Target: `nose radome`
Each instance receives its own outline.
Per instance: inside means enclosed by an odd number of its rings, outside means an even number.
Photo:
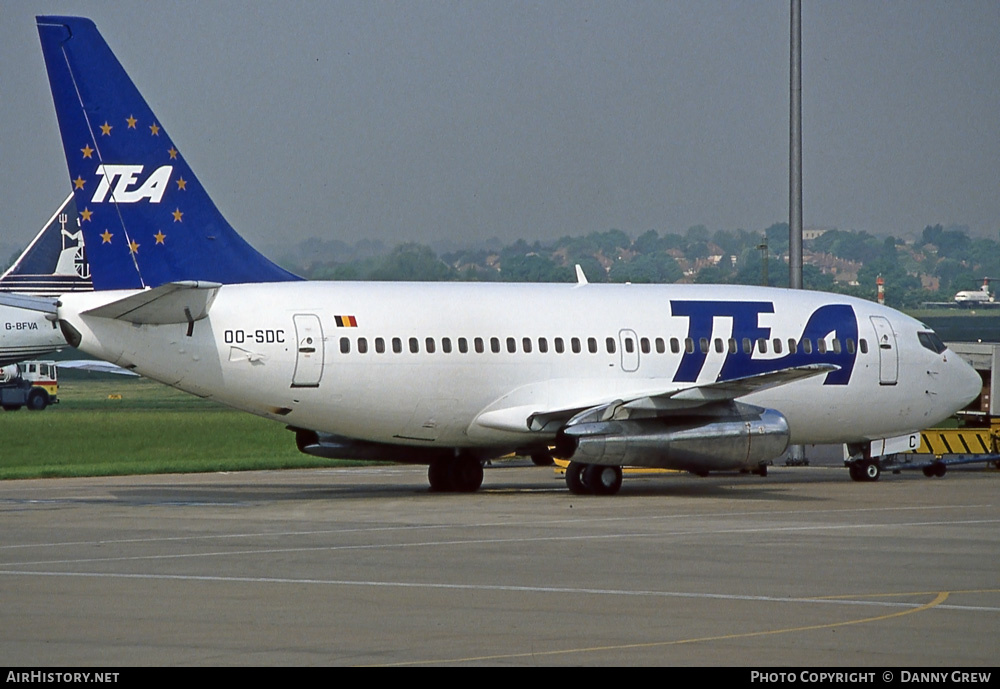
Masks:
[[[969,364],[956,355],[953,366],[955,370],[952,377],[954,378],[953,389],[955,393],[956,403],[963,407],[973,401],[982,391],[982,380],[978,372]]]

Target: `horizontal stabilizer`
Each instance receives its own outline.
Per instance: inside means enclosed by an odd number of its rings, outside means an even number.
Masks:
[[[82,315],[121,320],[137,324],[163,325],[195,322],[206,317],[221,285],[219,283],[195,281],[182,281],[165,284],[153,289],[143,291],[84,312]]]
[[[22,294],[0,292],[0,305],[55,315],[57,311],[56,299],[52,298],[31,296]]]
[[[89,360],[67,360],[57,361],[56,364],[59,369],[64,369],[81,370],[90,372],[105,373],[137,377],[140,375],[133,371],[116,365],[109,362],[87,359]]]

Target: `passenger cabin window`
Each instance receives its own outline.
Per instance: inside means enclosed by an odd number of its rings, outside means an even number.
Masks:
[[[801,342],[801,346],[803,353],[808,354],[812,354],[812,345],[811,340],[807,338],[803,338]]]
[[[588,337],[588,349],[590,353],[595,354],[598,352],[598,346],[596,338],[592,337]]]
[[[651,350],[650,346],[650,342],[648,338],[644,337],[640,339],[640,349],[643,354],[649,354]]]
[[[516,342],[515,338],[511,337],[506,337],[506,347],[508,353],[516,353]]]
[[[565,350],[563,338],[557,336],[554,340],[554,348],[556,353],[560,354],[564,353]]]
[[[490,337],[490,343],[491,351],[494,353],[500,353],[501,347],[499,338],[495,337]]]
[[[385,346],[385,342],[384,338],[379,337],[375,339],[375,349],[376,353],[381,354],[385,353],[386,349]]]
[[[661,354],[665,353],[665,340],[661,337],[657,337],[655,340],[655,346],[657,354]]]
[[[450,338],[446,337],[442,338],[441,347],[443,353],[452,353],[452,342]]]
[[[341,353],[346,354],[350,353],[350,340],[346,337],[341,337],[340,340],[340,349]]]
[[[392,351],[397,354],[402,352],[402,343],[401,338],[395,336],[392,340]]]
[[[670,345],[671,353],[676,354],[680,352],[680,344],[678,338],[670,338]]]
[[[773,348],[774,353],[778,354],[782,354],[782,341],[778,338],[774,338],[772,342]]]
[[[757,341],[757,348],[759,353],[767,353],[767,340],[764,338],[759,338]]]
[[[361,354],[364,354],[368,352],[368,344],[366,338],[358,338],[357,345],[358,352]]]
[[[582,350],[581,346],[581,342],[579,338],[573,337],[571,341],[572,352],[575,354],[579,354]]]
[[[483,338],[477,336],[474,340],[474,344],[475,352],[481,354],[485,352],[485,346]]]
[[[459,337],[458,340],[458,348],[459,352],[463,354],[468,353],[469,350],[468,345],[468,340],[464,337]]]
[[[707,354],[709,350],[709,342],[708,338],[703,337],[699,339],[700,352]]]
[[[724,353],[725,349],[725,345],[724,341],[720,338],[715,338],[714,343],[714,348],[716,353]]]
[[[818,339],[817,342],[817,351],[820,355],[826,353],[827,349],[827,345],[825,339]]]
[[[419,353],[419,340],[415,337],[409,337],[409,349],[411,353]]]
[[[522,349],[524,353],[530,353],[532,350],[532,343],[531,338],[527,337],[522,338]]]
[[[614,338],[610,337],[606,337],[606,347],[607,353],[612,354],[616,353],[616,344]]]
[[[548,353],[548,343],[546,338],[540,337],[538,340],[538,351],[541,353]]]
[[[860,352],[863,354],[868,354],[868,345],[866,340],[862,338],[859,341]]]

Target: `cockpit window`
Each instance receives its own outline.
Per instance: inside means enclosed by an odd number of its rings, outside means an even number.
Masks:
[[[922,346],[938,354],[945,352],[946,346],[934,332],[918,332],[918,337]]]

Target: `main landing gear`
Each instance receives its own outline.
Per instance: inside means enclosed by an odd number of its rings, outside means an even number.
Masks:
[[[428,478],[432,492],[474,492],[479,489],[482,484],[484,475],[482,464],[478,458],[462,455],[454,457],[440,459],[432,461],[428,470]]]
[[[566,483],[571,493],[578,495],[612,495],[618,492],[622,483],[622,468],[617,466],[590,465],[572,461],[566,469]]]

